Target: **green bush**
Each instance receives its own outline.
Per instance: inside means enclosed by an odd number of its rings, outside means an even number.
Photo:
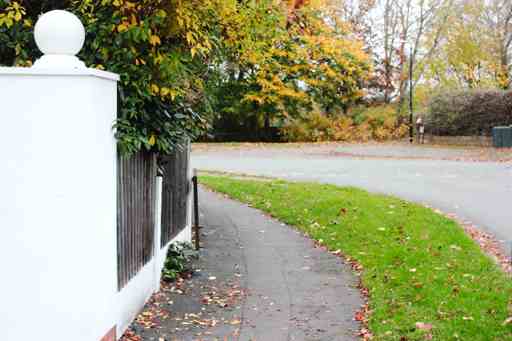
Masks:
[[[195,251],[190,243],[172,243],[169,247],[164,265],[162,272],[162,279],[166,281],[172,281],[176,280],[179,276],[188,272],[192,271],[191,264],[191,260],[197,257],[197,252]]]
[[[442,93],[433,96],[429,104],[428,113],[425,123],[427,131],[437,135],[441,135],[456,136],[490,134],[493,127],[512,124],[512,91],[488,90],[474,90],[470,91],[458,91]]]

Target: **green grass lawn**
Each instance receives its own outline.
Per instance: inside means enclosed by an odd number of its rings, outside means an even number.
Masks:
[[[199,178],[201,183],[217,191],[269,213],[276,218],[305,232],[313,238],[321,241],[331,251],[340,250],[347,256],[354,258],[363,266],[362,282],[369,290],[371,314],[369,320],[369,327],[376,340],[425,340],[431,338],[437,340],[512,340],[512,325],[503,323],[512,313],[507,310],[512,294],[512,283],[463,231],[455,222],[424,207],[393,197],[371,194],[363,190],[310,183],[292,183],[278,180],[264,181],[206,175]],[[417,321],[432,325],[432,331],[416,328]]]

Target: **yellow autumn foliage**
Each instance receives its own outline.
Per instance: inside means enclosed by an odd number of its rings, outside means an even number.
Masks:
[[[396,116],[396,107],[392,105],[383,105],[361,109],[358,108],[355,112],[337,116],[333,118],[321,112],[317,108],[310,113],[301,118],[288,121],[283,130],[283,136],[286,141],[301,142],[315,142],[332,141],[355,142],[366,142],[371,140],[382,141],[404,138],[408,132],[408,126],[400,122]]]

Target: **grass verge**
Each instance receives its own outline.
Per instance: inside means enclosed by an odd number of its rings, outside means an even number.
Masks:
[[[201,183],[210,188],[269,213],[276,218],[301,230],[327,247],[331,251],[340,250],[347,256],[357,260],[363,267],[362,282],[369,292],[369,307],[371,311],[367,322],[375,340],[512,340],[512,326],[504,321],[512,314],[509,310],[512,296],[512,282],[479,248],[455,222],[424,207],[393,197],[371,194],[363,190],[311,183],[292,183],[278,180],[264,181],[205,175],[200,178]]]

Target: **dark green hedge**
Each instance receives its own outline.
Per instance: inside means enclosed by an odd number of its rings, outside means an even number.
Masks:
[[[437,135],[460,136],[479,135],[483,134],[490,135],[494,126],[512,125],[512,91],[488,90],[473,90],[469,91],[460,91],[446,92],[433,96],[429,104],[429,111],[426,120],[426,124],[427,132]]]

